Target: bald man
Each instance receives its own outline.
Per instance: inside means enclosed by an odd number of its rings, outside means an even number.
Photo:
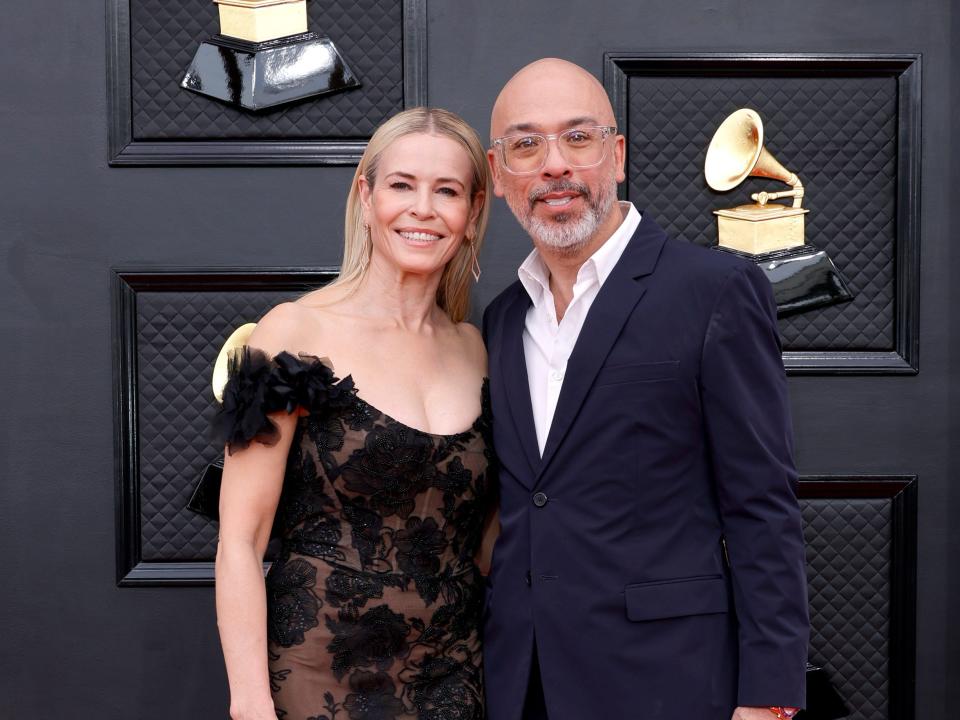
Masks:
[[[625,144],[602,86],[580,66],[550,58],[523,68],[505,86],[492,109],[490,162],[496,195],[503,197],[534,245],[515,282],[493,301],[483,316],[489,354],[495,446],[501,462],[501,533],[494,550],[485,623],[485,671],[489,720],[764,720],[789,716],[804,703],[808,624],[804,557],[786,384],[770,285],[754,264],[666,236],[652,218],[617,198],[617,184],[624,180]]]

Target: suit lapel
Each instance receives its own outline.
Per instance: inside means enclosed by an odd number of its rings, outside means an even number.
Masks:
[[[503,331],[502,351],[500,357],[500,369],[507,395],[513,421],[516,427],[518,436],[531,471],[529,475],[519,479],[532,488],[532,482],[540,463],[539,448],[537,443],[523,343],[523,335],[526,314],[531,302],[522,287],[506,310]]]
[[[614,268],[602,286],[589,311],[568,362],[563,384],[537,475],[538,482],[576,418],[592,384],[627,320],[646,291],[645,277],[653,271],[666,237],[663,231],[650,219],[644,217]]]

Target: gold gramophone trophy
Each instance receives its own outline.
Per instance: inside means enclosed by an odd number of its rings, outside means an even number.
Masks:
[[[805,241],[805,215],[810,211],[802,207],[804,188],[798,176],[781,165],[764,146],[763,124],[758,113],[747,108],[738,110],[727,117],[714,134],[707,151],[705,165],[705,179],[712,189],[722,192],[729,191],[752,175],[783,181],[791,189],[777,192],[762,191],[751,195],[755,203],[713,211],[718,218],[719,249],[748,257],[759,265],[773,285],[779,315],[786,315],[853,299],[847,283],[826,252]],[[782,198],[792,198],[792,205],[771,202]]]
[[[208,464],[201,472],[187,504],[189,510],[214,520],[219,520],[219,499],[224,459],[222,454],[218,459]],[[231,358],[245,346],[256,327],[256,323],[247,323],[235,329],[227,339],[218,354],[213,368],[211,387],[213,395],[218,403],[223,404],[223,392],[229,378],[229,367]]]
[[[202,42],[180,84],[183,88],[249,110],[256,111],[318,95],[359,87],[359,82],[330,38],[308,30],[306,0],[214,0],[219,10],[220,33]]]

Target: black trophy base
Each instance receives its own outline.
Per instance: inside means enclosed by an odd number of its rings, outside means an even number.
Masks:
[[[796,720],[836,720],[847,717],[851,712],[833,685],[825,670],[807,663],[806,670],[806,686],[807,690],[806,703],[806,708],[796,715]]]
[[[719,246],[713,246],[718,250],[724,251],[755,262],[765,274],[772,285],[779,317],[797,314],[821,307],[849,301],[854,297],[845,279],[825,251],[809,243],[798,247],[755,255]]]
[[[219,500],[224,461],[222,457],[207,465],[201,473],[194,490],[188,502],[186,507],[193,512],[213,520],[219,520]]]
[[[257,111],[319,95],[359,87],[358,81],[331,40],[312,32],[308,32],[255,44],[219,34],[202,43],[180,84],[183,88],[248,110]]]

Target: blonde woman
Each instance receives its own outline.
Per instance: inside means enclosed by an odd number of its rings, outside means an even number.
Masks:
[[[483,583],[476,559],[491,509],[492,454],[487,441],[485,397],[486,355],[479,331],[467,322],[469,292],[488,214],[488,168],[484,150],[474,131],[458,117],[440,109],[416,108],[389,119],[374,134],[356,172],[347,201],[344,260],[340,279],[326,287],[273,309],[260,321],[243,354],[234,361],[215,429],[227,447],[220,501],[220,536],[216,566],[217,615],[231,690],[231,717],[237,720],[320,720],[483,719],[480,637]],[[264,582],[261,565],[274,522],[283,545]]]

